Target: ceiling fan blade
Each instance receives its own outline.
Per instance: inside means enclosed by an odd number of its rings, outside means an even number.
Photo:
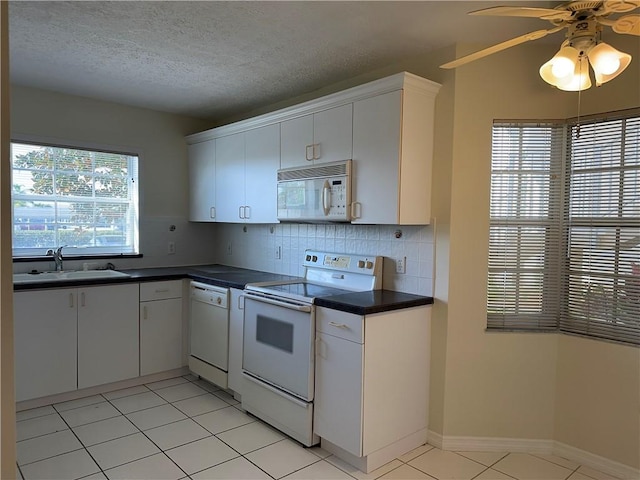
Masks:
[[[539,18],[547,20],[569,20],[572,16],[572,11],[532,7],[522,7],[498,6],[469,12],[469,15],[505,16]]]
[[[617,19],[613,24],[612,28],[616,33],[623,34],[627,34],[631,35],[640,36],[640,15],[636,14],[631,15],[626,15]]]
[[[447,69],[452,69],[473,61],[523,43],[539,39],[549,34],[554,33],[565,27],[563,26],[559,26],[548,30],[539,30],[525,34],[476,52],[459,58],[451,62],[446,63],[440,66],[440,68]]]

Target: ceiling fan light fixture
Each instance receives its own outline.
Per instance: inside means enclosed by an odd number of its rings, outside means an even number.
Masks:
[[[565,91],[580,91],[588,89],[592,86],[589,75],[588,64],[586,57],[580,56],[576,64],[575,69],[572,75],[565,77],[555,85],[559,89]]]
[[[603,42],[601,42],[592,48],[588,54],[589,61],[594,71],[597,87],[615,78],[627,68],[631,61],[631,55],[622,52]]]
[[[539,71],[541,77],[548,83],[555,86],[569,82],[573,77],[579,58],[580,52],[575,48],[565,44],[550,60],[543,64]]]

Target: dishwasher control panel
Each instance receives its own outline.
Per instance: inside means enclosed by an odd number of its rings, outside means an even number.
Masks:
[[[229,294],[227,288],[222,288],[198,282],[192,281],[190,285],[190,296],[193,301],[198,301],[223,308],[227,308],[229,303],[228,298]]]

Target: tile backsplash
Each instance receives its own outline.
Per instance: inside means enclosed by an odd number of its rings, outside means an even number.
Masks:
[[[330,252],[384,256],[383,289],[432,296],[433,292],[435,243],[432,226],[353,225],[349,224],[305,224],[283,223],[270,225],[217,224],[215,247],[215,259],[217,263],[297,276],[303,276],[302,259],[306,248]],[[406,273],[396,273],[396,260],[406,258]]]

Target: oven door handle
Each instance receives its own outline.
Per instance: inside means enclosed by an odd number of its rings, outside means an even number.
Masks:
[[[245,301],[248,299],[253,300],[286,308],[298,311],[307,313],[311,312],[311,306],[307,305],[298,304],[290,302],[282,301],[253,294],[250,292],[245,292]]]

